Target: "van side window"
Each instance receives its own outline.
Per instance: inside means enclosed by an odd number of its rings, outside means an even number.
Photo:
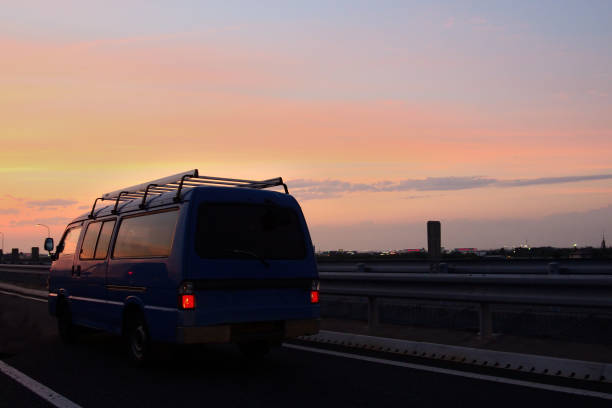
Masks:
[[[115,220],[111,220],[103,223],[99,237],[97,246],[95,252],[95,259],[105,259],[107,255],[112,234],[115,224]]]
[[[71,255],[75,253],[77,245],[81,230],[81,226],[75,227],[68,230],[65,234],[59,246],[62,250],[61,251],[61,255]]]
[[[120,223],[114,248],[113,254],[113,258],[134,258],[165,257],[169,255],[171,250],[179,211],[173,210],[150,214],[125,218]]]
[[[88,226],[81,246],[80,259],[93,259],[96,245],[102,223],[100,221],[95,223],[90,223]]]

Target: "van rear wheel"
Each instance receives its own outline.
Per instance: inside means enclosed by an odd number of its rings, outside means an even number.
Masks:
[[[69,305],[64,301],[60,301],[57,307],[57,325],[60,338],[64,344],[71,344],[75,343],[77,339],[78,329],[74,324],[72,320],[72,316]]]
[[[150,359],[151,349],[150,338],[146,324],[143,318],[140,314],[135,313],[130,316],[126,326],[126,334],[125,332],[127,350],[130,360],[137,365],[142,365]]]

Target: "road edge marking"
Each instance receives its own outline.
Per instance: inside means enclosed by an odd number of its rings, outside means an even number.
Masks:
[[[436,373],[463,377],[473,379],[506,384],[570,394],[582,396],[612,400],[612,394],[601,392],[534,382],[509,378],[456,370],[398,361],[360,355],[329,350],[283,343],[283,347],[304,351],[317,353],[381,364],[394,366]]]
[[[29,296],[26,296],[18,293],[1,290],[0,289],[0,293],[11,296],[13,296],[26,299],[33,300],[46,303],[49,301],[46,299],[37,298]]]
[[[368,335],[322,330],[317,334],[298,338],[307,342],[345,346],[355,349],[378,351],[387,353],[420,357],[442,361],[448,361],[477,366],[497,368],[510,371],[525,373],[531,373],[563,378],[583,380],[602,383],[612,383],[612,363],[572,359],[534,354],[529,354],[453,345],[392,338],[379,337]]]
[[[23,373],[11,366],[0,360],[0,371],[37,395],[54,406],[60,408],[82,408],[81,406],[73,402]]]

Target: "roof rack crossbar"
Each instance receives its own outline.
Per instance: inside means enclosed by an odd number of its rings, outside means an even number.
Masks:
[[[215,177],[207,176],[198,176],[193,179],[213,180],[232,182],[245,183],[258,183],[276,180],[279,178],[261,181],[257,180],[236,179],[228,178]]]
[[[214,181],[200,182],[189,179],[184,181],[183,186],[195,186],[193,187],[207,185],[213,184],[214,185],[237,186],[243,186],[248,187],[256,184],[238,183],[219,181]]]
[[[94,218],[95,207],[98,200],[114,200],[115,202],[112,213],[117,214],[120,201],[128,201],[136,199],[141,199],[139,208],[145,208],[148,197],[160,195],[169,192],[177,191],[174,197],[174,202],[180,202],[183,190],[205,185],[230,186],[246,188],[261,189],[279,186],[283,187],[286,194],[288,194],[288,188],[281,177],[264,180],[252,180],[218,177],[204,176],[200,176],[197,168],[192,170],[140,184],[118,190],[104,194],[96,199],[89,217]]]

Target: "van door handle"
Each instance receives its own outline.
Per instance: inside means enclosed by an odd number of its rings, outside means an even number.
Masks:
[[[81,274],[81,267],[79,264],[76,268],[76,272],[77,276],[79,276],[80,278]]]

